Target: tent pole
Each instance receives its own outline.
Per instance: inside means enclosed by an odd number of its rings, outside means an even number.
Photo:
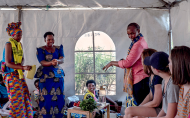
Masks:
[[[170,55],[171,51],[172,46],[171,48],[172,44],[171,46],[172,36],[172,32],[171,19],[171,7],[169,7],[169,31],[168,35],[169,37],[168,46],[169,50],[168,50]]]
[[[22,6],[17,6],[18,14],[18,20],[20,23],[21,19],[21,12]]]
[[[93,44],[93,57],[94,69],[94,81],[96,81],[95,68],[95,63],[96,65],[95,60],[95,38],[94,31],[92,31]]]

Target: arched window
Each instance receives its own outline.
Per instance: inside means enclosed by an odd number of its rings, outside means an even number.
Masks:
[[[103,67],[111,61],[117,60],[116,59],[116,53],[115,46],[112,40],[108,35],[103,32],[99,31],[94,31],[86,33],[80,37],[76,44],[75,49],[75,91],[76,95],[83,95],[86,91],[86,81],[89,80],[95,80],[96,84],[96,89],[99,89],[101,85],[107,85],[108,89],[108,95],[115,95],[116,93],[116,67],[110,67],[106,72],[102,70]]]

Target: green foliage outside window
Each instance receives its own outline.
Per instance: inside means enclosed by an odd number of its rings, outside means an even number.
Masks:
[[[85,85],[87,80],[95,80],[97,85],[97,88],[98,90],[101,85],[107,85],[108,89],[108,94],[112,95],[115,94],[116,88],[116,67],[110,67],[106,72],[102,70],[103,67],[111,61],[114,61],[116,56],[115,57],[115,52],[96,52],[95,50],[95,79],[94,76],[94,67],[93,56],[93,52],[75,52],[75,73],[78,73],[76,74],[75,75],[75,93],[78,95],[84,95],[84,94],[86,91],[86,85]],[[99,47],[97,48],[103,50],[103,48]],[[88,49],[91,50],[91,48]]]

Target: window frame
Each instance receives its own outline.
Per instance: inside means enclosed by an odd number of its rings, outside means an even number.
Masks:
[[[114,73],[105,73],[107,72],[103,73],[98,73],[96,72],[95,59],[95,53],[98,52],[115,52],[115,61],[116,59],[116,47],[115,50],[95,50],[95,37],[94,33],[96,32],[92,31],[89,31],[92,33],[92,37],[93,49],[92,51],[84,50],[86,51],[75,51],[77,50],[74,51],[75,53],[80,52],[92,52],[93,54],[93,64],[94,66],[93,71],[94,69],[93,73],[84,72],[76,73],[75,71],[75,75],[78,74],[93,74],[94,79],[93,79],[96,83],[96,75],[99,74],[103,74],[101,75],[106,74],[115,74],[115,78],[116,76],[116,69]],[[117,89],[116,85],[118,84],[109,84],[111,85],[115,85],[115,86]],[[115,92],[114,96],[115,94],[116,96],[116,88],[114,91]],[[112,41],[114,45],[115,47],[115,45],[112,39],[110,38]],[[99,31],[103,33],[105,32]],[[86,34],[87,33],[84,34],[82,36]],[[79,95],[80,95],[82,94],[77,94]],[[107,35],[106,32],[105,34]],[[112,91],[114,90],[110,90],[111,91]],[[77,93],[74,94],[76,95]],[[90,32],[86,32],[88,33]],[[75,46],[76,48],[76,45]]]

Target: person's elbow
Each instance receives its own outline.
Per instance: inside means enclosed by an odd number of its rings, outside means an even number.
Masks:
[[[11,62],[7,60],[5,60],[5,62],[6,66],[11,68]]]
[[[44,60],[39,63],[43,66],[50,66],[50,64],[47,64]]]
[[[161,103],[161,102],[157,100],[153,100],[152,105],[152,107],[158,107]]]
[[[40,63],[41,65],[45,67],[46,66],[48,66],[46,64],[42,63]]]
[[[6,66],[9,67],[10,65],[10,63],[5,61]]]
[[[152,106],[153,107],[157,107],[161,104],[159,104],[156,102],[157,103],[153,103]]]
[[[122,67],[125,68],[129,68],[133,66],[133,63],[127,60],[122,60]]]
[[[124,68],[129,68],[133,66],[133,64],[132,63],[128,63],[124,65],[123,64]]]

